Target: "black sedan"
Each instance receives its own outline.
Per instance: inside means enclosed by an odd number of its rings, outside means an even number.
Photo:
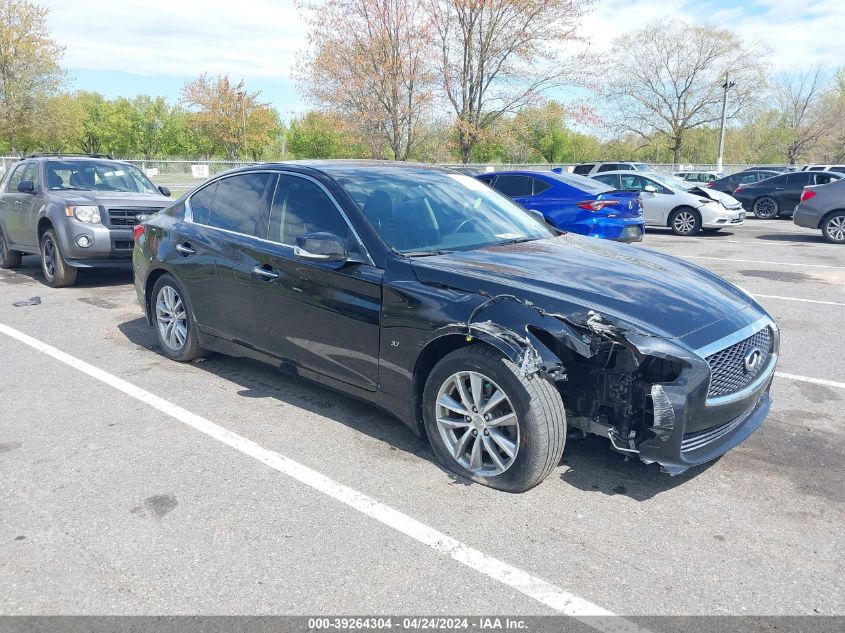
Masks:
[[[219,175],[136,228],[133,260],[138,298],[166,357],[185,362],[211,351],[259,359],[377,404],[429,440],[439,461],[462,477],[507,491],[524,491],[541,482],[559,462],[569,429],[605,436],[616,451],[660,464],[672,474],[716,458],[745,439],[764,421],[770,406],[769,388],[778,354],[778,329],[769,315],[751,297],[712,273],[673,257],[609,241],[553,232],[534,216],[475,179],[450,170],[410,164],[320,161],[253,166]]]
[[[803,189],[808,186],[827,184],[843,177],[843,174],[832,172],[801,171],[782,174],[751,184],[741,186],[735,190],[733,196],[740,201],[745,209],[752,212],[758,219],[771,219],[779,217],[791,217],[800,200]]]
[[[727,193],[732,194],[738,187],[755,183],[780,174],[781,172],[773,170],[751,169],[735,173],[710,182],[706,185],[710,188]]]

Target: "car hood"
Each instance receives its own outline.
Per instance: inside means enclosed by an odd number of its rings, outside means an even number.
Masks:
[[[752,304],[752,300],[743,292],[711,272],[677,258],[639,247],[569,234],[554,238],[413,259],[412,265],[419,280],[471,292],[483,291],[491,294],[510,293],[533,302],[547,311],[565,314],[574,320],[582,321],[587,311],[594,310],[630,329],[671,338],[679,338],[734,314]]]
[[[105,192],[72,190],[68,191],[57,191],[53,190],[50,193],[64,199],[68,204],[85,205],[115,206],[148,207],[163,208],[171,204],[172,200],[162,195],[126,192],[115,192],[111,191]]]
[[[738,208],[740,205],[739,201],[729,194],[707,187],[696,187],[693,189],[689,190],[689,193],[707,197],[720,203],[727,208]]]

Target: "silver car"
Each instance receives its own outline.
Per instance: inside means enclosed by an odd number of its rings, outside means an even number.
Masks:
[[[826,184],[805,187],[799,203],[794,210],[793,221],[796,225],[808,228],[820,229],[825,239],[830,242],[840,244],[845,244],[845,177]]]
[[[694,235],[700,231],[715,232],[725,227],[742,225],[745,220],[745,213],[740,203],[729,194],[660,174],[629,171],[616,171],[590,176],[619,190],[634,190],[642,192],[643,217],[647,226],[670,227],[675,234],[685,236]]]

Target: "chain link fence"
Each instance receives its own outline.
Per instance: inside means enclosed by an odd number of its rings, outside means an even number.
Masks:
[[[128,160],[133,164],[143,170],[157,186],[165,186],[171,190],[175,198],[192,189],[209,178],[226,171],[253,163],[213,160],[209,161],[173,160]],[[457,168],[466,173],[480,173],[492,171],[513,170],[548,171],[556,167],[561,167],[565,170],[571,170],[572,164],[551,164],[545,163],[533,164],[476,163],[472,164],[444,163],[440,166]],[[716,171],[716,164],[683,164],[681,170],[693,170]],[[651,164],[652,168],[661,173],[669,174],[680,170],[673,164]],[[0,178],[5,173],[9,166],[18,161],[18,157],[0,157]],[[737,164],[723,165],[722,171],[729,174],[745,169],[749,165]]]

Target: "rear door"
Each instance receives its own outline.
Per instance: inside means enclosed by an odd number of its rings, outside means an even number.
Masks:
[[[252,296],[253,270],[258,262],[257,253],[267,233],[270,200],[276,183],[276,174],[264,170],[224,177],[201,189],[189,199],[190,220],[177,227],[174,250],[168,260],[184,284],[193,306],[198,326],[204,333],[251,346],[253,336],[253,312],[250,306]]]
[[[352,262],[322,262],[297,256],[294,250],[296,238],[315,232],[331,233],[346,241],[348,250],[362,254],[362,259],[368,260],[363,247],[336,202],[322,185],[310,177],[282,173],[272,203],[268,239],[258,252],[251,311],[255,314],[255,346],[263,351],[334,379],[369,390],[376,390],[378,379],[382,270],[368,263]]]
[[[780,205],[781,212],[788,210],[792,210],[798,205],[804,187],[814,183],[814,174],[810,172],[792,172],[787,175],[785,184],[778,187],[776,193],[776,197]]]

